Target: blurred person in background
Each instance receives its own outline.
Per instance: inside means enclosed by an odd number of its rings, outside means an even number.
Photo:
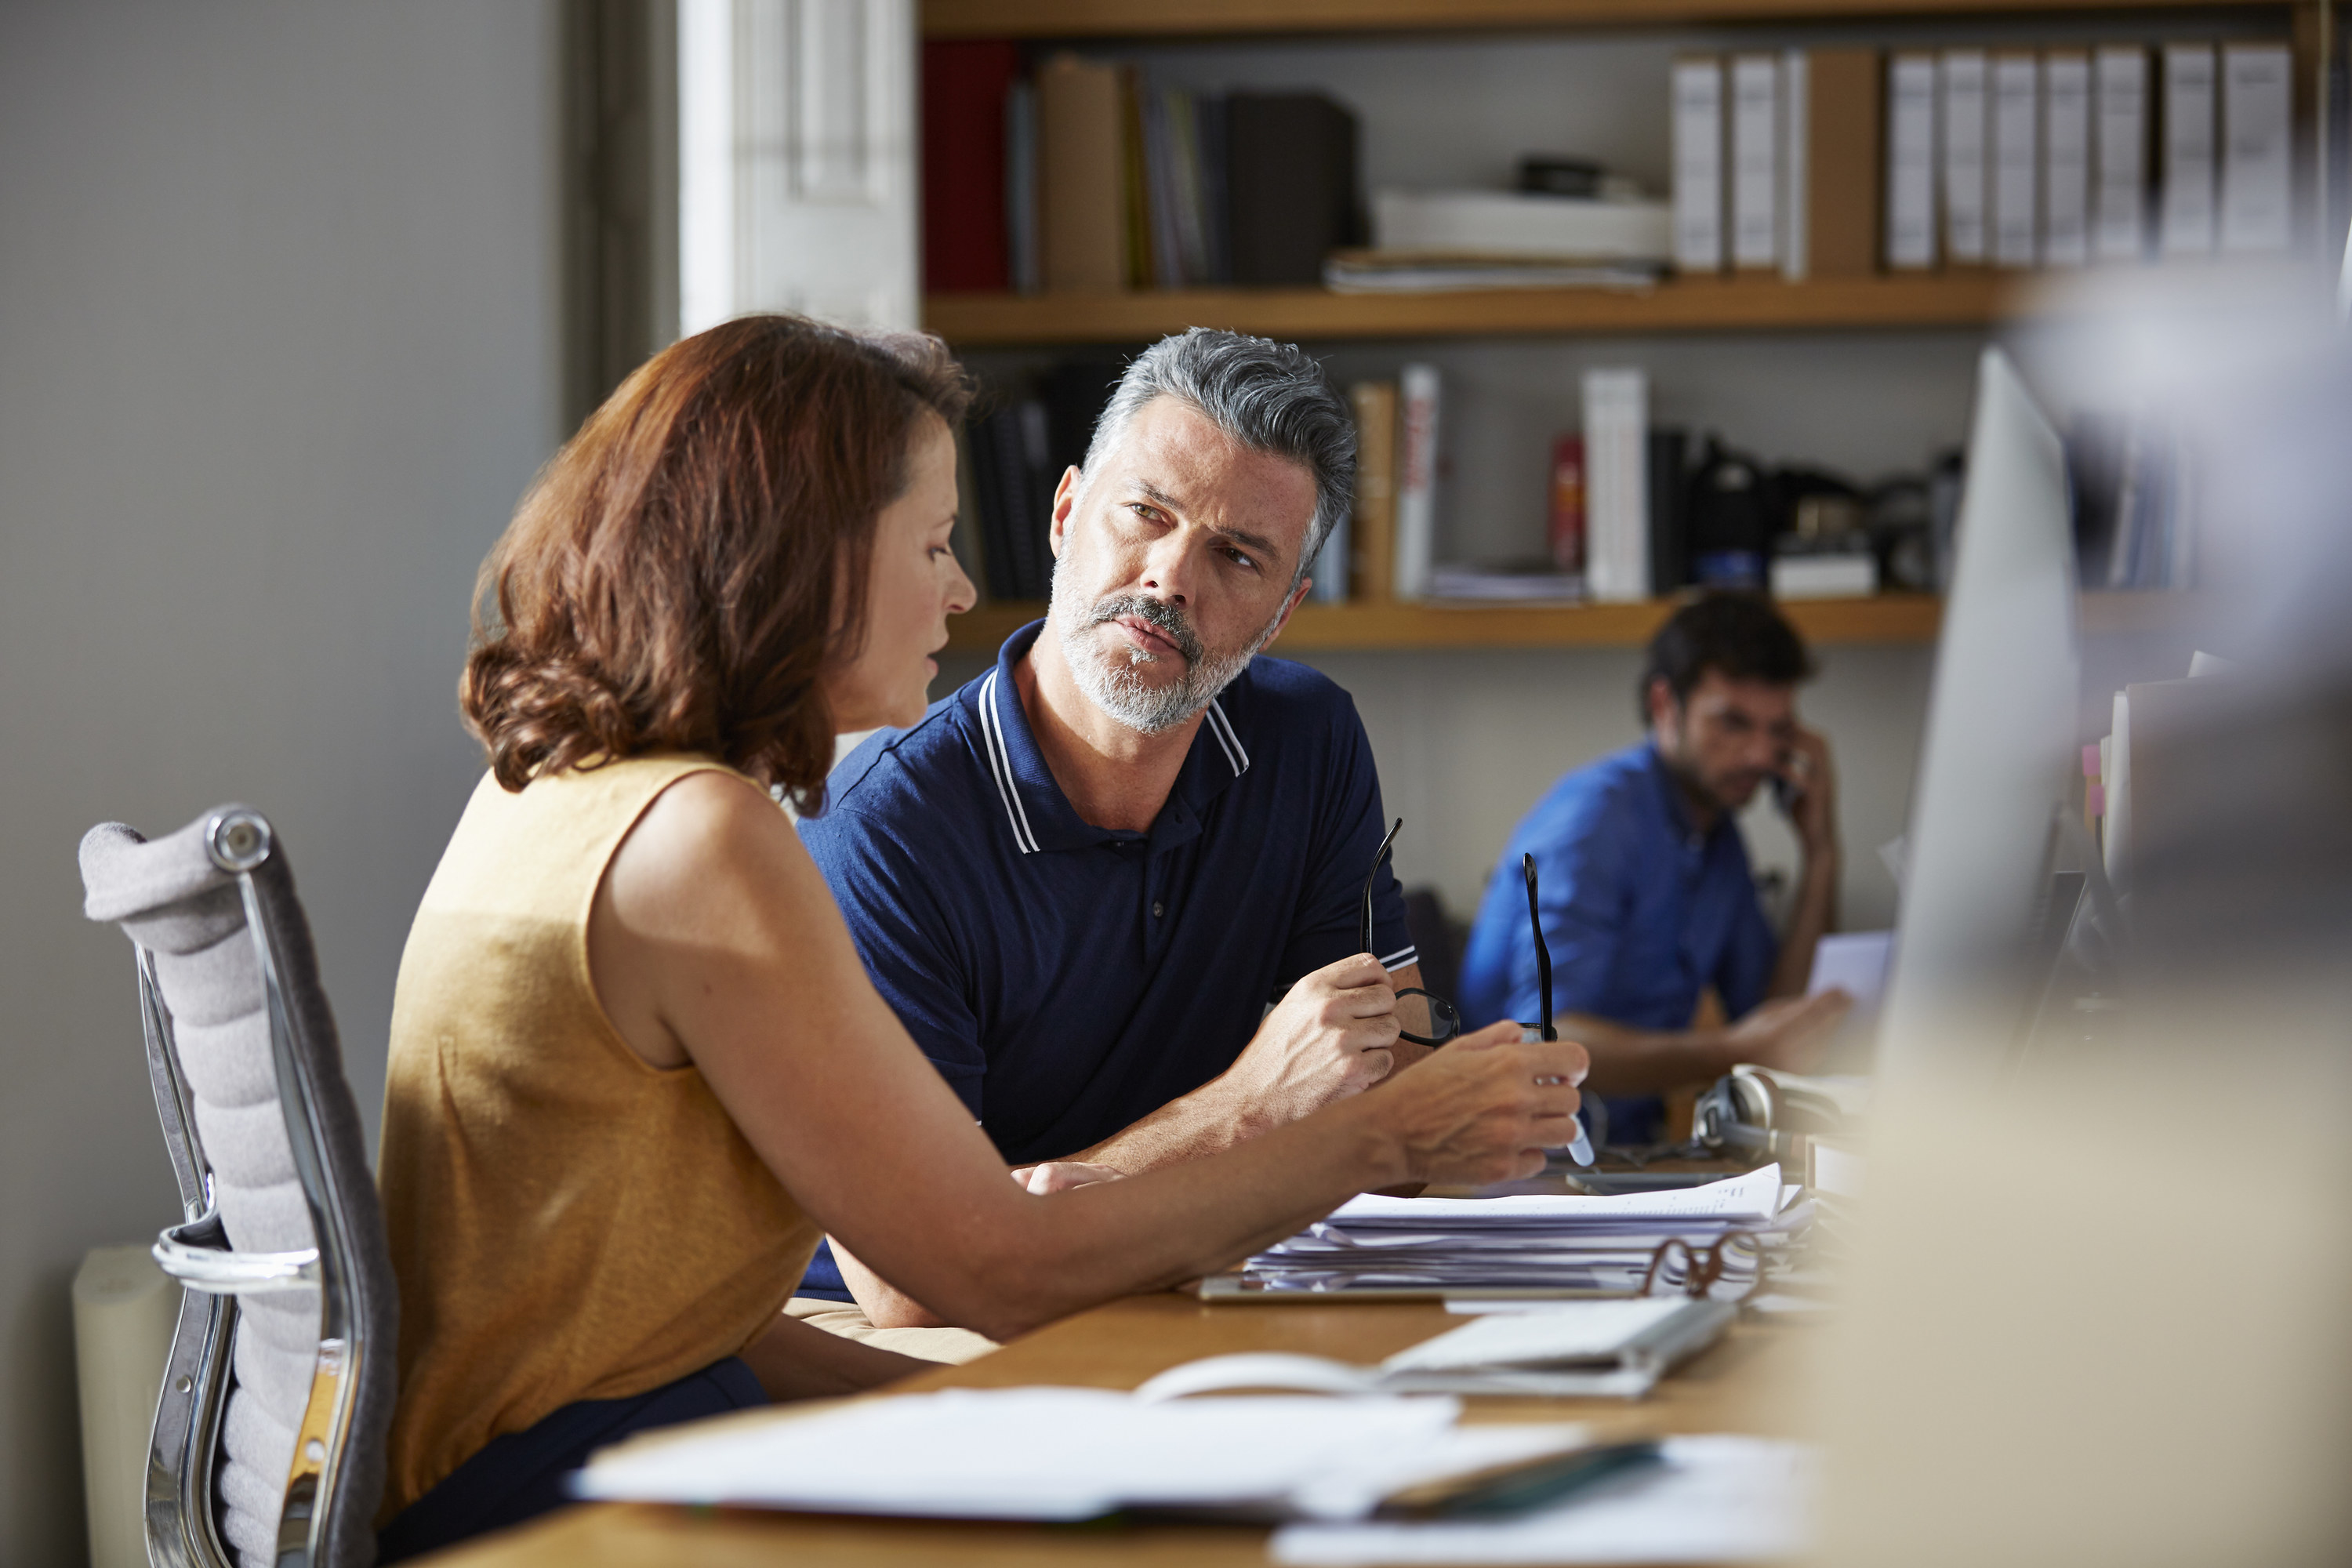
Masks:
[[[1678,609],[1651,642],[1637,694],[1648,738],[1563,776],[1514,829],[1481,902],[1463,963],[1459,1005],[1465,1025],[1538,1018],[1538,976],[1521,858],[1534,856],[1559,1030],[1587,1044],[1593,1062],[1588,1089],[1604,1099],[1609,1142],[1640,1145],[1663,1137],[1663,1091],[1710,1082],[1739,1062],[1801,1071],[1814,1068],[1851,1003],[1842,991],[1805,997],[1818,940],[1835,927],[1840,861],[1833,772],[1828,742],[1799,721],[1795,689],[1814,672],[1801,638],[1765,599],[1719,592]],[[1764,916],[1736,816],[1767,784],[1774,789],[1798,838],[1802,858],[1788,930],[1777,938]],[[1702,994],[1712,987],[1729,1023],[1695,1027]]]

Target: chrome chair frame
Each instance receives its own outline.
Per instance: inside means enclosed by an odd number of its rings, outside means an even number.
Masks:
[[[198,1139],[189,1094],[150,952],[136,951],[150,1079],[183,1199],[184,1222],[161,1232],[152,1250],[156,1262],[185,1289],[151,1437],[143,1501],[149,1559],[155,1568],[237,1568],[237,1559],[220,1538],[214,1490],[220,1428],[226,1409],[239,1296],[316,1287],[322,1306],[318,1360],[295,1446],[277,1533],[274,1568],[314,1568],[320,1560],[330,1500],[348,1442],[363,1360],[393,1349],[373,1344],[354,1310],[351,1282],[358,1271],[317,1109],[317,1095],[293,1043],[293,1026],[280,978],[283,969],[252,873],[271,856],[275,833],[260,814],[242,809],[216,813],[205,825],[208,857],[238,885],[265,993],[278,1091],[293,1162],[319,1247],[294,1252],[247,1254],[231,1249],[213,1196],[212,1173]]]

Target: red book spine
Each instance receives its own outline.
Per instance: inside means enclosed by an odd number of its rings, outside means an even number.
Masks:
[[[1581,573],[1585,567],[1587,530],[1585,452],[1582,436],[1571,434],[1559,437],[1553,446],[1549,516],[1548,536],[1552,561],[1564,573]]]
[[[1021,70],[1020,47],[1009,39],[925,42],[922,54],[922,152],[924,288],[928,292],[1005,291],[1010,288],[1006,202],[1005,99]]]

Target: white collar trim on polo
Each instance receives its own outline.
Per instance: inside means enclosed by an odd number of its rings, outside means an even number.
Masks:
[[[1019,851],[1024,854],[1036,852],[1039,847],[1023,803],[1005,740],[1005,721],[998,705],[1003,683],[1001,668],[992,670],[983,679],[977,704],[987,759]],[[1251,759],[1218,700],[1213,699],[1205,714],[1205,726],[1223,752],[1236,779],[1248,770]]]

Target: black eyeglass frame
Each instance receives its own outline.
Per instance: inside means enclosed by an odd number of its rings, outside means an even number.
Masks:
[[[1400,1029],[1401,1039],[1433,1047],[1442,1046],[1460,1034],[1459,1016],[1452,1003],[1421,987],[1408,987],[1396,993],[1398,998],[1417,995],[1428,1000],[1432,1019],[1444,1026],[1444,1032],[1433,1037]],[[1362,897],[1360,927],[1361,951],[1376,956],[1374,927],[1373,895],[1379,873],[1388,860],[1394,841],[1403,824],[1399,817],[1381,841],[1367,878]]]
[[[1540,1013],[1537,1027],[1543,1041],[1557,1041],[1559,1037],[1554,1016],[1551,960],[1542,929],[1538,901],[1538,870],[1532,853],[1523,854],[1523,872],[1539,984]]]

